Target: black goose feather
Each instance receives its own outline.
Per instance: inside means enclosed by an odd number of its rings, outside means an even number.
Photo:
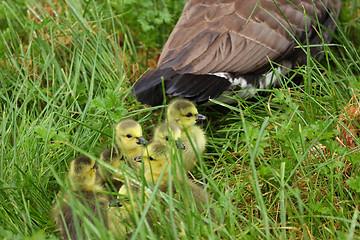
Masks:
[[[211,98],[216,98],[229,89],[231,84],[229,78],[234,77],[241,78],[244,84],[248,84],[252,87],[269,87],[259,85],[259,81],[270,69],[269,61],[276,62],[287,67],[293,67],[306,64],[306,51],[295,46],[310,44],[317,46],[310,48],[310,54],[319,60],[322,56],[322,48],[321,44],[330,42],[336,26],[335,20],[339,13],[341,0],[200,0],[188,0],[178,21],[167,41],[160,57],[157,68],[143,75],[136,83],[133,92],[141,103],[152,105],[158,105],[163,103],[163,87],[166,94],[184,97],[194,101],[199,104],[207,102]],[[259,79],[250,78],[254,81],[248,83],[246,76],[259,76]],[[234,83],[241,85],[238,81]]]

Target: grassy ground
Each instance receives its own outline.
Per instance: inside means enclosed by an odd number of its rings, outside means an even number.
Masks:
[[[118,1],[55,1],[14,0],[0,2],[0,59],[1,65],[0,84],[1,121],[0,174],[0,239],[32,239],[57,238],[50,213],[56,195],[61,188],[70,161],[81,153],[97,157],[100,151],[113,143],[113,124],[123,118],[131,117],[142,123],[147,138],[151,138],[151,129],[161,117],[162,109],[141,106],[130,93],[132,84],[149,67],[154,67],[160,50],[181,11],[184,1],[157,0],[153,1],[124,0]],[[243,238],[248,239],[359,239],[359,194],[360,190],[358,121],[360,114],[359,92],[360,60],[360,17],[357,0],[344,0],[338,29],[334,43],[325,49],[325,58],[319,63],[312,60],[297,72],[303,77],[302,84],[293,87],[291,77],[285,78],[281,88],[269,90],[267,94],[245,102],[239,102],[238,107],[226,106],[220,109],[200,108],[200,112],[208,116],[209,120],[203,124],[209,140],[200,170],[193,173],[205,179],[214,195],[215,220],[192,209],[183,211],[183,204],[163,194],[162,198],[172,204],[173,212],[185,230],[178,229],[173,218],[169,223],[162,219],[155,230],[162,238],[225,239]],[[146,238],[148,229],[140,220],[134,238]],[[113,237],[102,229],[95,230],[88,228],[99,236]]]

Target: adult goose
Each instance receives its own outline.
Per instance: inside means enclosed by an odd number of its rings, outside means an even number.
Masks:
[[[181,16],[168,39],[161,54],[157,68],[143,75],[135,84],[134,90],[137,100],[144,104],[153,105],[159,105],[163,103],[163,84],[167,94],[186,98],[199,104],[205,103],[211,99],[217,98],[225,91],[263,88],[267,88],[277,83],[271,71],[270,62],[279,67],[280,72],[306,63],[306,58],[307,47],[296,47],[306,45],[310,46],[310,53],[317,59],[321,58],[323,49],[322,44],[330,42],[336,26],[335,21],[339,13],[341,0],[196,0],[188,0],[184,8]],[[243,97],[250,96],[252,92],[243,92]]]

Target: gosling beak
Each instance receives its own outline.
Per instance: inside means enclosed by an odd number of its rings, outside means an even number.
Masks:
[[[179,141],[175,141],[176,147],[179,148]],[[181,149],[185,149],[185,146],[181,143],[180,145]]]
[[[195,116],[198,118],[196,119],[197,121],[200,120],[205,120],[206,118],[207,117],[201,114],[196,114]]]
[[[116,199],[111,202],[109,204],[110,207],[120,207],[124,206],[121,204],[119,199]]]
[[[136,157],[134,159],[135,162],[141,162],[142,161],[142,157],[140,156]]]
[[[135,143],[145,145],[147,144],[147,142],[143,136],[139,137],[137,137],[135,138],[139,141]]]

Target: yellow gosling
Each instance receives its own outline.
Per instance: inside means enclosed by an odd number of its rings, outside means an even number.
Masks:
[[[94,160],[84,156],[82,156],[70,162],[70,169],[68,174],[68,178],[70,182],[71,189],[64,194],[63,197],[59,197],[57,202],[54,206],[52,210],[54,221],[62,239],[78,239],[78,236],[82,236],[85,240],[85,233],[83,229],[81,233],[77,232],[76,224],[77,222],[81,230],[83,228],[83,222],[77,215],[75,211],[79,209],[73,206],[80,202],[84,206],[91,212],[91,216],[85,213],[87,219],[92,223],[94,219],[103,220],[106,226],[107,224],[107,211],[109,203],[108,198],[106,194],[100,193],[103,189],[95,183],[96,171],[97,167]]]
[[[184,146],[183,152],[183,166],[186,171],[191,171],[196,165],[199,157],[204,151],[207,140],[204,132],[201,128],[195,125],[197,120],[203,120],[207,118],[203,115],[199,114],[197,109],[194,104],[190,101],[185,99],[178,98],[171,101],[167,109],[167,118],[170,123],[173,122],[177,123],[181,128],[181,142]]]

